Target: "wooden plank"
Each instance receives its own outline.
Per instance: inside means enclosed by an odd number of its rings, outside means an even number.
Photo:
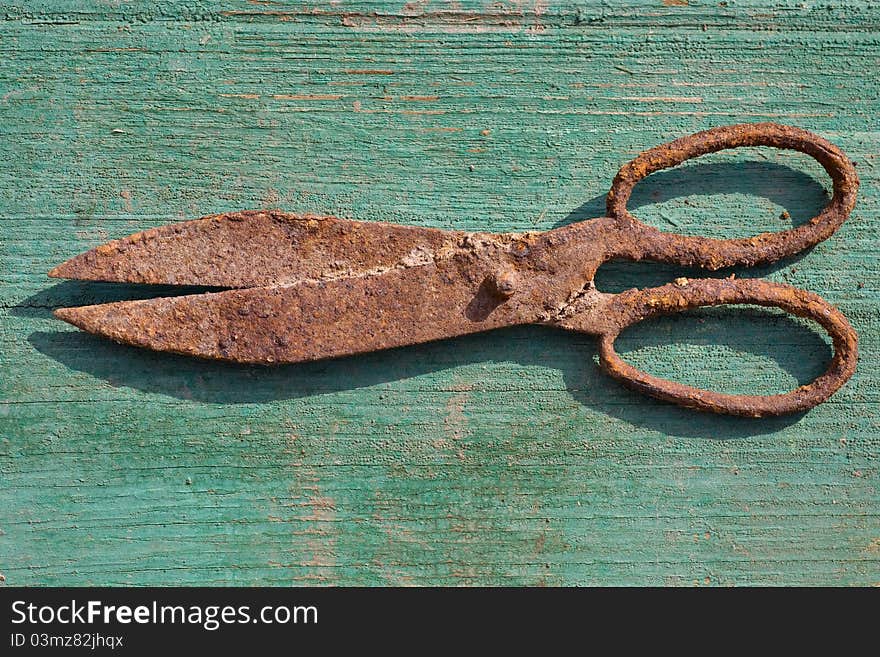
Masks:
[[[866,2],[803,7],[801,3],[636,3],[349,2],[324,6],[238,2],[87,3],[80,0],[48,0],[3,8],[0,24],[0,325],[0,571],[8,584],[880,584],[878,263],[880,139],[877,123],[880,11]],[[50,282],[44,272],[76,252],[143,228],[229,209],[272,207],[459,229],[538,230],[603,213],[603,197],[617,168],[643,148],[713,125],[761,119],[797,124],[834,140],[856,160],[863,184],[855,214],[836,236],[799,259],[749,273],[815,290],[844,309],[861,335],[861,363],[853,380],[829,402],[802,417],[757,422],[695,414],[629,393],[597,372],[591,338],[538,328],[521,328],[350,359],[270,370],[222,366],[119,347],[72,330],[51,318],[50,308],[161,293],[132,287]],[[728,391],[776,392],[816,375],[828,355],[827,341],[806,324],[758,311],[717,310],[636,327],[621,344],[631,361],[658,374]],[[778,229],[806,219],[823,206],[828,180],[808,158],[759,149],[653,177],[638,188],[633,205],[643,219],[665,230],[725,237]],[[611,291],[661,283],[687,272],[671,267],[612,263],[599,272],[598,286]]]

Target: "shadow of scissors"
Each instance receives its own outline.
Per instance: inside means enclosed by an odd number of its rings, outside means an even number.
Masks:
[[[802,251],[829,237],[843,223],[855,204],[858,180],[852,163],[836,146],[802,129],[761,122],[710,129],[645,151],[620,170],[607,197],[607,216],[536,233],[473,233],[266,211],[227,213],[144,231],[103,245],[75,257],[49,272],[53,277],[134,283],[215,286],[223,291],[57,309],[56,316],[87,331],[127,344],[210,359],[263,364],[302,362],[415,344],[519,324],[543,324],[598,335],[600,364],[607,373],[640,392],[690,408],[742,416],[763,417],[804,411],[828,399],[855,372],[858,337],[844,316],[819,296],[793,287],[758,279],[680,279],[660,287],[609,294],[597,290],[593,277],[600,266],[611,259],[650,260],[706,269],[767,264]],[[755,304],[774,307],[818,322],[833,339],[834,355],[827,370],[815,380],[785,394],[761,396],[726,394],[702,390],[649,375],[624,362],[614,350],[614,339],[627,327],[658,315],[723,304]],[[798,150],[815,158],[833,179],[833,196],[823,211],[807,223],[785,231],[725,240],[665,233],[637,221],[625,207],[636,183],[650,174],[705,154],[746,145]]]

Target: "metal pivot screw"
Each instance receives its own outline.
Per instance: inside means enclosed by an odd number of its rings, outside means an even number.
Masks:
[[[515,271],[511,269],[506,268],[497,270],[488,277],[488,282],[491,290],[496,296],[504,298],[509,298],[515,293],[518,281],[518,278]]]

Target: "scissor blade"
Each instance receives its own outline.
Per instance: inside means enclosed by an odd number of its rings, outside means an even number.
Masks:
[[[401,264],[425,262],[442,246],[460,239],[463,233],[377,222],[364,222],[270,211],[249,211],[216,215],[148,230],[115,240],[74,257],[49,272],[51,277],[133,283],[193,285],[228,287],[257,287],[355,275]]]
[[[121,302],[56,310],[56,316],[85,330],[127,344],[200,357],[248,363],[288,363],[340,356],[435,340],[535,320],[534,300],[492,296],[479,272],[452,258],[438,263],[392,270],[380,275],[307,282],[291,286],[240,289],[204,294]]]

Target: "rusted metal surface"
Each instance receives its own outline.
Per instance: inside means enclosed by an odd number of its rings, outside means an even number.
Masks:
[[[766,264],[807,249],[832,235],[846,219],[855,204],[859,181],[853,165],[842,151],[828,141],[801,129],[770,123],[757,123],[721,127],[694,134],[648,150],[621,168],[614,180],[606,204],[608,215],[617,218],[621,229],[638,235],[634,249],[625,255],[634,259],[643,258],[715,270],[724,267]],[[766,146],[799,151],[812,157],[820,163],[832,179],[833,193],[831,201],[821,213],[800,226],[777,233],[765,233],[748,238],[723,240],[690,236],[670,235],[640,223],[627,211],[626,204],[636,183],[652,173],[681,163],[689,159],[721,150],[748,146]]]
[[[210,216],[137,233],[108,243],[72,258],[49,272],[52,277],[151,284],[199,285],[238,288],[288,284],[304,281],[382,272],[389,267],[423,261],[461,237],[461,233],[428,228],[381,224],[381,230],[376,230],[376,224],[268,210],[238,212]]]
[[[855,371],[858,358],[856,333],[842,313],[815,294],[792,287],[757,279],[700,279],[691,281],[681,279],[675,283],[646,290],[632,290],[615,296],[606,309],[608,328],[601,334],[599,343],[600,363],[605,371],[635,390],[690,408],[753,417],[771,416],[808,410],[827,399],[846,382]],[[810,383],[785,394],[765,396],[732,395],[701,390],[646,374],[624,362],[614,351],[614,340],[623,328],[648,318],[693,308],[724,304],[753,304],[778,307],[789,313],[813,320],[821,325],[833,339],[834,355],[825,373]]]
[[[599,265],[614,258],[647,259],[711,269],[771,262],[806,249],[833,234],[854,206],[859,179],[847,157],[831,143],[797,128],[765,123],[723,127],[692,135],[644,152],[620,170],[608,195],[608,216],[539,233],[506,234],[468,233],[266,211],[231,213],[153,229],[102,245],[51,270],[50,276],[94,280],[205,285],[232,288],[221,292],[59,309],[55,315],[83,329],[123,343],[195,356],[249,363],[286,363],[340,356],[429,341],[517,324],[540,323],[599,335],[602,369],[639,391],[689,408],[756,417],[803,411],[827,399],[853,374],[857,359],[857,336],[843,315],[818,296],[787,286],[759,280],[680,279],[666,286],[611,295],[597,290],[592,282]],[[811,383],[786,394],[770,396],[729,395],[700,390],[651,376],[625,364],[613,350],[614,339],[627,327],[656,315],[721,304],[771,305],[818,322],[833,337],[835,354],[827,371]],[[720,240],[663,233],[638,221],[625,208],[634,184],[651,173],[720,149],[759,145],[798,150],[818,159],[832,178],[835,193],[820,215],[791,230],[743,239]]]

